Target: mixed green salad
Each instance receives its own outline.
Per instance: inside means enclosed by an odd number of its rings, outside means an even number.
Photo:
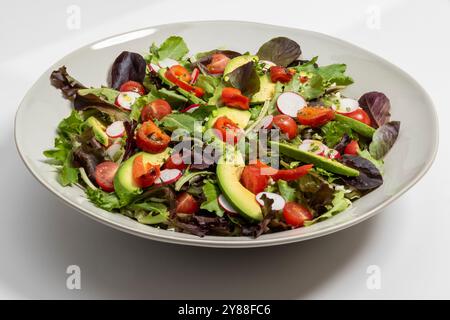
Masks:
[[[398,138],[400,122],[390,120],[390,100],[381,92],[367,92],[357,100],[346,96],[343,90],[354,82],[346,73],[346,64],[319,65],[318,57],[303,59],[299,43],[284,37],[277,37],[263,44],[256,53],[217,49],[191,55],[182,37],[172,36],[159,45],[153,44],[145,55],[124,51],[113,61],[108,86],[88,87],[71,77],[64,66],[52,72],[50,81],[74,105],[71,114],[59,123],[53,149],[43,153],[57,169],[59,182],[64,186],[76,185],[84,189],[87,197],[96,206],[115,214],[122,214],[147,225],[196,235],[253,236],[308,226],[329,218],[349,208],[353,201],[382,185],[383,159]]]

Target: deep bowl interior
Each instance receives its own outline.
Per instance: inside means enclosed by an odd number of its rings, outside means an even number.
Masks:
[[[81,48],[63,58],[45,72],[25,96],[17,112],[15,128],[16,144],[25,164],[39,181],[68,204],[95,219],[118,229],[151,239],[189,245],[224,247],[246,247],[272,245],[304,240],[334,232],[355,224],[371,216],[390,203],[418,181],[432,164],[437,149],[438,135],[436,115],[431,101],[425,91],[407,74],[381,58],[351,44],[319,33],[289,28],[246,22],[217,21],[180,23],[153,27],[112,37]],[[58,122],[70,113],[70,103],[62,98],[59,91],[50,85],[49,78],[51,71],[62,65],[66,65],[69,73],[86,85],[97,86],[106,84],[107,75],[114,58],[124,50],[145,53],[153,41],[159,43],[172,34],[182,36],[192,52],[206,51],[214,48],[223,47],[243,52],[256,52],[261,44],[275,36],[284,36],[294,39],[301,45],[304,59],[319,55],[319,64],[347,63],[349,73],[356,82],[344,92],[349,96],[357,98],[367,91],[382,91],[390,98],[392,106],[392,119],[401,120],[401,132],[396,144],[385,159],[384,185],[354,203],[352,208],[328,220],[306,228],[264,235],[256,239],[244,237],[218,237],[208,236],[201,238],[191,235],[162,230],[141,224],[124,216],[107,212],[92,205],[84,196],[83,191],[76,187],[61,187],[56,180],[56,170],[44,162],[42,152],[52,146]]]

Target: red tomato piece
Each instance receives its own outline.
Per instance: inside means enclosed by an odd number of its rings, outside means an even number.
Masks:
[[[283,210],[283,216],[286,222],[290,225],[296,228],[299,227],[303,226],[305,221],[314,219],[310,211],[305,207],[297,203],[293,202],[287,202]]]
[[[138,130],[136,136],[136,143],[139,148],[144,151],[151,153],[160,153],[166,149],[170,141],[170,137],[161,130],[156,125],[153,121],[149,120],[144,122]]]
[[[169,103],[166,101],[162,99],[157,99],[144,106],[141,112],[141,118],[143,122],[150,120],[155,120],[155,119],[159,120],[171,113],[172,113],[172,109]]]
[[[155,165],[150,163],[144,163],[142,155],[138,155],[133,161],[132,173],[134,181],[139,187],[144,188],[148,187],[154,184],[155,180],[160,176],[160,170],[159,165]]]
[[[191,79],[191,75],[187,69],[180,65],[175,65],[169,68],[169,69],[172,74],[173,74],[180,80],[188,83]]]
[[[120,86],[119,91],[122,92],[135,92],[141,94],[139,95],[143,95],[145,94],[145,90],[144,86],[140,83],[135,81],[127,81]]]
[[[211,62],[207,65],[207,69],[210,74],[222,74],[224,71],[226,66],[230,60],[230,58],[223,54],[219,53],[216,53],[212,55]]]
[[[204,94],[204,90],[202,88],[195,86],[190,85],[190,84],[183,81],[179,78],[178,78],[170,69],[166,71],[164,76],[171,82],[180,88],[188,92],[192,93],[196,96],[201,98]]]
[[[305,107],[301,109],[297,116],[298,120],[302,125],[306,125],[312,127],[319,127],[334,119],[335,115],[334,111],[330,108],[322,107]]]
[[[193,214],[199,211],[200,207],[198,202],[193,196],[186,192],[183,192],[177,196],[176,203],[176,212],[179,213],[189,214]]]
[[[305,175],[310,171],[313,166],[312,164],[308,164],[292,169],[287,169],[277,170],[276,173],[272,174],[271,176],[273,180],[281,180],[290,181],[297,180]]]
[[[238,126],[238,125],[231,120],[225,116],[224,116],[217,118],[217,119],[214,124],[214,129],[216,129],[219,136],[223,141],[228,143],[231,144],[236,144],[242,135],[242,131]]]
[[[250,99],[242,94],[240,90],[235,88],[227,87],[226,87],[222,89],[221,98],[224,104],[230,107],[239,108],[237,109],[247,110],[249,109],[249,105]]]
[[[359,147],[359,145],[357,141],[355,140],[353,140],[345,147],[344,152],[345,154],[354,155],[358,155]]]
[[[113,180],[114,182],[114,177],[119,166],[116,162],[107,161],[101,163],[96,166],[95,171],[95,178],[96,182],[101,189],[107,192],[112,192],[114,191],[114,187]]]
[[[343,114],[343,115],[351,118],[361,122],[369,126],[371,126],[371,120],[367,113],[362,109],[358,109],[352,112]]]
[[[286,83],[288,82],[292,79],[293,75],[287,68],[280,66],[274,66],[270,67],[270,75],[271,81],[275,83],[277,82]]]
[[[184,163],[184,160],[180,153],[173,153],[166,161],[164,165],[164,169],[176,169],[183,170],[187,168],[187,164]]]
[[[273,119],[273,124],[280,129],[281,132],[286,135],[288,139],[292,139],[296,137],[297,135],[297,128],[298,130],[297,124],[294,119],[287,115],[278,114],[280,115],[276,115]]]
[[[241,184],[247,189],[253,193],[256,194],[263,191],[267,187],[269,179],[269,175],[262,175],[261,168],[256,165],[247,165],[242,172],[240,180]]]

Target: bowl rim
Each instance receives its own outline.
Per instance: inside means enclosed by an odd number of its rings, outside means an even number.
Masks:
[[[430,169],[437,155],[439,142],[439,123],[436,109],[433,100],[426,90],[409,74],[384,58],[352,43],[320,32],[297,28],[257,22],[236,20],[196,20],[192,21],[184,21],[155,25],[111,35],[84,45],[66,54],[42,73],[28,90],[22,99],[16,112],[14,122],[14,137],[16,148],[20,157],[29,171],[43,186],[54,194],[64,203],[94,220],[118,230],[144,238],[169,243],[205,247],[228,248],[244,248],[273,246],[308,240],[330,234],[353,226],[373,216],[396,200],[417,183]],[[296,234],[274,239],[265,239],[263,235],[257,239],[250,237],[233,237],[233,241],[228,240],[232,237],[224,237],[211,236],[199,237],[195,236],[183,238],[179,236],[185,234],[173,231],[168,231],[161,233],[144,232],[133,227],[124,225],[119,222],[103,218],[64,196],[47,182],[33,167],[25,155],[18,136],[18,120],[24,104],[30,93],[38,84],[43,76],[56,67],[64,60],[95,44],[109,39],[126,35],[132,33],[152,29],[157,29],[177,25],[188,25],[191,24],[244,24],[253,26],[270,27],[292,30],[308,33],[334,41],[338,41],[346,45],[358,48],[362,52],[379,60],[409,80],[414,86],[418,88],[430,104],[432,122],[430,127],[435,129],[431,131],[434,137],[432,152],[429,156],[426,163],[416,175],[404,186],[386,200],[367,212],[342,223],[305,234]],[[149,226],[150,229],[161,230]]]

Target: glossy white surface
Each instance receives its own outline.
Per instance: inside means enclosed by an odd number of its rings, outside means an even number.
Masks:
[[[60,57],[83,44],[127,29],[131,30],[148,25],[147,15],[142,8],[118,8],[101,10],[82,2],[84,17],[82,30],[74,31],[65,30],[65,9],[69,2],[51,6],[56,18],[46,24],[36,24],[34,29],[15,23],[14,15],[21,16],[21,1],[9,9],[6,27],[15,28],[15,35],[1,34],[2,40],[11,44],[2,51],[1,85],[10,89],[0,93],[5,106],[2,110],[1,127],[5,132],[0,139],[4,165],[0,170],[9,184],[2,191],[3,215],[6,222],[1,228],[1,251],[5,262],[1,265],[0,288],[1,297],[104,297],[173,297],[306,298],[340,298],[447,297],[449,260],[447,252],[449,218],[446,210],[448,190],[448,176],[444,169],[449,158],[445,136],[449,134],[447,126],[440,129],[443,139],[436,164],[422,181],[381,215],[358,226],[328,237],[299,244],[272,248],[232,251],[226,250],[191,248],[160,244],[120,233],[92,222],[59,203],[26,172],[14,152],[12,133],[12,119],[16,106],[25,92],[41,72]],[[447,87],[446,83],[448,44],[441,41],[439,35],[448,30],[448,1],[438,1],[432,6],[421,6],[420,2],[408,1],[381,3],[381,30],[366,29],[366,10],[373,2],[355,1],[345,9],[331,3],[325,5],[320,1],[305,11],[323,10],[320,22],[309,15],[292,13],[274,18],[261,2],[261,7],[248,5],[251,10],[234,10],[233,18],[282,24],[325,32],[353,42],[385,57],[418,78],[433,98],[441,115],[446,115]],[[68,291],[65,286],[65,268],[70,264],[79,264],[83,272],[82,291]],[[367,290],[366,285],[366,268],[372,264],[380,265],[382,273],[382,290]],[[230,18],[226,11],[212,14],[202,2],[189,15],[189,20],[209,18]],[[160,12],[179,7],[176,0],[170,3],[141,3],[146,9]],[[442,73],[416,62],[432,54]],[[176,12],[168,17],[173,21],[186,19],[186,14]],[[428,17],[426,25],[413,23],[419,14]],[[302,267],[310,271],[307,277],[293,277]],[[30,11],[44,13],[50,6],[40,5]],[[281,271],[278,278],[266,277],[275,268]],[[115,17],[116,9],[122,9],[129,14]],[[151,23],[170,22],[164,19],[155,17]],[[236,261],[247,264],[243,271]],[[19,35],[30,38],[25,44]],[[192,273],[193,277],[185,278],[186,272]],[[201,267],[209,265],[207,274]],[[403,45],[397,46],[399,35]],[[231,8],[243,8],[236,3]],[[308,6],[301,4],[302,12]],[[184,272],[179,273],[180,262]],[[333,20],[338,14],[342,19]]]

